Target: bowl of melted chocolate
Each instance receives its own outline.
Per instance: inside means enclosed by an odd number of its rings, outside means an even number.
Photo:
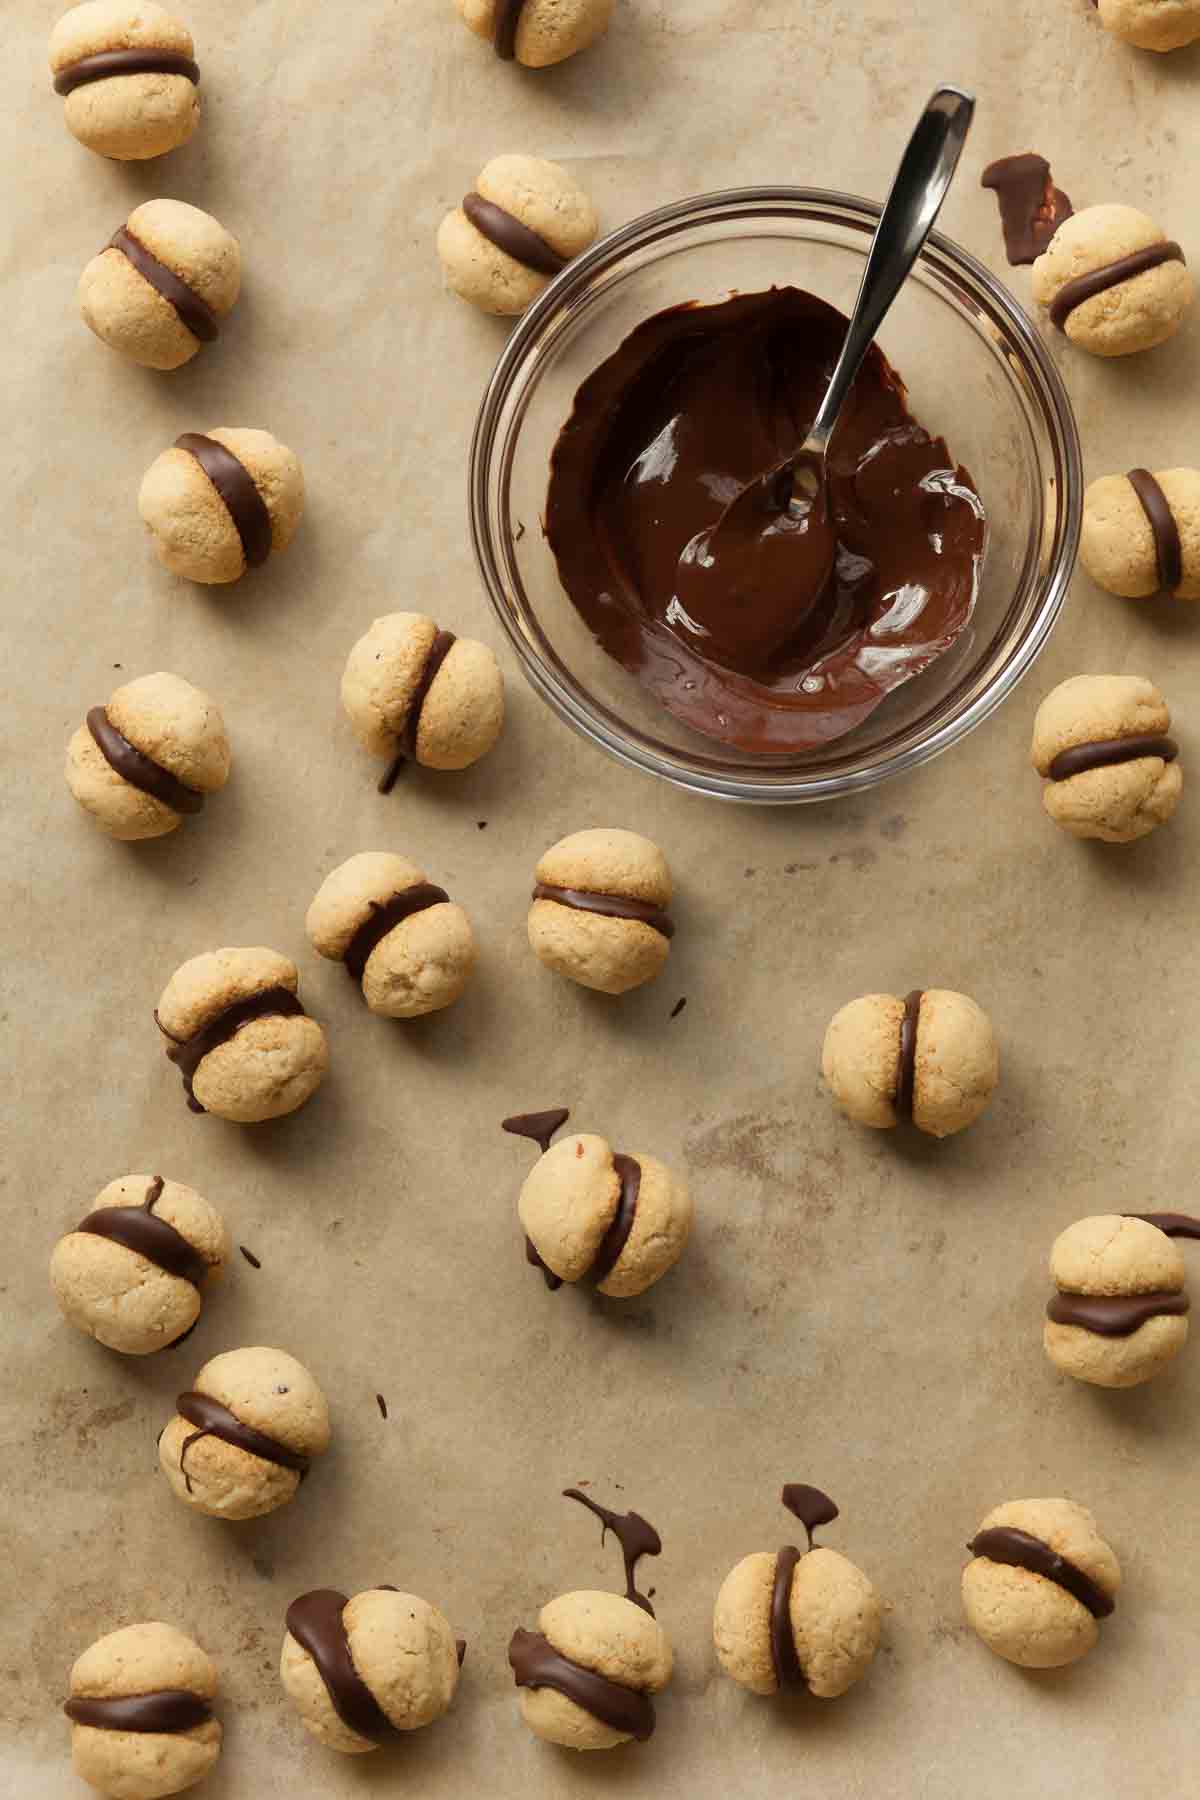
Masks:
[[[839,352],[879,209],[867,200],[783,187],[709,195],[660,210],[608,236],[567,268],[516,327],[485,395],[471,451],[472,537],[485,585],[532,685],[568,724],[618,758],[695,792],[765,804],[831,799],[912,769],[961,740],[1005,699],[1044,646],[1064,601],[1077,549],[1083,484],[1077,435],[1067,396],[1041,341],[1015,299],[963,250],[934,233],[865,361],[831,441],[821,532],[834,534],[833,574],[813,584],[813,518],[789,489],[765,487],[762,520],[744,534],[717,528],[731,500],[787,459],[805,437]]]

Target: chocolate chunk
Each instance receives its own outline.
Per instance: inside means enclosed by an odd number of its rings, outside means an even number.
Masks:
[[[454,633],[439,629],[435,635],[406,714],[396,755],[378,784],[378,791],[383,794],[390,793],[406,762],[416,760],[416,749],[421,713],[433,683],[456,639]]]
[[[915,1093],[915,1080],[917,1037],[921,1005],[924,995],[923,990],[914,990],[906,997],[901,1027],[896,1091],[894,1106],[898,1119],[912,1122]]]
[[[355,981],[361,982],[366,964],[374,950],[386,935],[405,919],[419,912],[448,901],[449,895],[442,888],[423,882],[395,894],[386,902],[369,901],[371,912],[355,933],[343,955],[343,960],[348,972]]]
[[[218,317],[204,300],[171,269],[161,262],[125,227],[121,227],[111,239],[109,247],[119,250],[137,271],[173,308],[188,331],[201,342],[213,342],[220,336]]]
[[[303,1477],[308,1471],[310,1460],[308,1456],[291,1450],[268,1435],[242,1422],[230,1409],[208,1395],[189,1390],[176,1398],[177,1413],[198,1429],[184,1440],[180,1452],[180,1472],[184,1474],[186,1488],[191,1492],[191,1483],[185,1467],[185,1458],[192,1445],[206,1436],[212,1436],[261,1459],[297,1472]]]
[[[502,60],[514,60],[516,51],[516,37],[525,0],[495,0],[494,45],[497,56]]]
[[[248,567],[260,566],[269,558],[272,544],[272,525],[268,508],[250,473],[236,456],[218,441],[202,434],[186,433],[176,439],[175,446],[193,456],[217,492],[229,513],[241,542]]]
[[[665,910],[655,904],[621,896],[579,890],[538,882],[533,889],[532,900],[548,900],[573,909],[608,917],[645,923],[669,940],[676,934],[674,922]]]
[[[89,732],[104,758],[121,778],[180,814],[195,815],[204,809],[204,795],[186,786],[170,772],[132,745],[111,723],[104,707],[93,707],[87,714],[86,721]]]
[[[514,1115],[502,1121],[502,1129],[511,1134],[526,1137],[538,1144],[543,1154],[548,1151],[554,1136],[569,1117],[569,1109],[565,1107],[536,1112]]]
[[[649,1739],[655,1729],[655,1712],[649,1696],[617,1683],[562,1656],[543,1634],[517,1629],[509,1643],[508,1657],[517,1687],[550,1688],[568,1698],[610,1728],[641,1741]]]
[[[1129,471],[1127,477],[1145,513],[1153,535],[1159,591],[1168,596],[1173,595],[1183,579],[1183,549],[1178,525],[1165,494],[1152,473],[1141,467]]]
[[[622,1153],[613,1153],[613,1165],[620,1182],[617,1209],[598,1248],[587,1276],[597,1285],[601,1284],[613,1271],[628,1241],[635,1219],[641,1181],[641,1166],[635,1159]]]
[[[506,210],[473,191],[464,197],[462,207],[464,214],[482,235],[503,252],[519,263],[540,274],[555,276],[567,265],[567,259],[561,255],[543,238]]]
[[[1096,1618],[1108,1617],[1114,1610],[1115,1603],[1092,1578],[1037,1537],[1013,1527],[1002,1526],[982,1530],[967,1547],[973,1554],[998,1563],[1022,1568],[1051,1580],[1071,1594]]]
[[[644,1517],[635,1512],[619,1514],[601,1505],[578,1489],[564,1490],[564,1495],[583,1505],[602,1521],[602,1545],[610,1529],[621,1545],[626,1577],[626,1598],[654,1618],[654,1609],[648,1597],[639,1592],[636,1585],[636,1565],[643,1556],[661,1554],[662,1545],[659,1533]]]
[[[1169,763],[1178,757],[1178,745],[1171,737],[1149,734],[1139,734],[1122,738],[1072,746],[1059,753],[1049,765],[1048,773],[1050,780],[1061,781],[1094,769],[1152,756]]]
[[[140,49],[131,48],[106,51],[83,58],[59,71],[54,80],[54,91],[64,97],[80,86],[115,77],[147,73],[183,76],[194,84],[199,84],[200,72],[195,61],[184,55],[164,49],[146,48]]]
[[[1187,262],[1179,243],[1171,241],[1153,245],[1118,259],[1067,282],[1049,305],[1049,316],[1056,327],[1063,331],[1071,313],[1080,305],[1126,280],[1170,261]]]
[[[197,1113],[205,1110],[194,1095],[193,1080],[200,1063],[207,1054],[233,1037],[242,1026],[256,1019],[269,1016],[300,1016],[305,1010],[295,993],[281,986],[275,986],[237,1002],[220,1012],[189,1039],[180,1041],[167,1034],[155,1010],[155,1021],[163,1035],[171,1039],[165,1054],[180,1070],[189,1108]]]
[[[1047,1316],[1055,1323],[1083,1328],[1107,1337],[1123,1337],[1131,1335],[1150,1319],[1159,1316],[1188,1314],[1191,1302],[1184,1292],[1160,1292],[1124,1295],[1090,1295],[1061,1291],[1048,1302]]]
[[[1011,265],[1032,264],[1045,249],[1059,226],[1072,215],[1073,208],[1067,195],[1054,186],[1048,162],[1036,152],[1006,157],[989,164],[983,172],[981,186],[995,191],[999,206],[1007,256]]]
[[[349,1597],[335,1590],[314,1590],[297,1598],[286,1611],[286,1629],[312,1659],[325,1686],[334,1710],[349,1729],[369,1741],[381,1744],[401,1735],[379,1706],[376,1697],[356,1670],[342,1616]]]
[[[103,1730],[166,1734],[191,1730],[213,1718],[212,1709],[207,1699],[190,1691],[165,1689],[144,1694],[109,1698],[74,1696],[65,1703],[64,1711],[74,1723]]]
[[[143,1204],[136,1207],[104,1207],[90,1214],[75,1228],[78,1232],[99,1236],[115,1242],[140,1255],[169,1274],[184,1280],[199,1289],[207,1276],[209,1265],[201,1254],[176,1228],[154,1213],[153,1207],[161,1195],[164,1184],[161,1177],[154,1177]]]
[[[1150,1212],[1123,1215],[1129,1217],[1140,1218],[1153,1225],[1170,1237],[1177,1238],[1200,1239],[1200,1219],[1177,1212]]]

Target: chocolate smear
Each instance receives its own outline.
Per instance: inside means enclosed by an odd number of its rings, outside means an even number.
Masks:
[[[543,238],[505,209],[472,191],[462,200],[462,211],[479,232],[496,247],[519,263],[538,273],[553,277],[566,267],[567,259],[560,254]]]
[[[283,986],[275,986],[235,1003],[218,1014],[188,1040],[178,1040],[165,1030],[155,1010],[155,1021],[163,1035],[171,1039],[166,1054],[180,1070],[189,1107],[194,1113],[205,1110],[193,1093],[193,1080],[200,1063],[207,1054],[232,1038],[242,1026],[256,1019],[269,1016],[300,1016],[305,1011],[296,994]]]
[[[109,721],[105,707],[93,707],[87,714],[86,721],[89,732],[108,764],[121,778],[180,814],[195,815],[204,808],[204,795],[184,785],[168,770],[136,748]]]
[[[220,336],[219,320],[211,307],[173,270],[159,260],[127,227],[123,225],[113,236],[108,247],[120,251],[137,271],[161,297],[170,304],[187,330],[202,343],[215,342]]]
[[[1152,473],[1142,468],[1129,470],[1127,477],[1144,511],[1153,535],[1159,591],[1166,596],[1172,596],[1183,580],[1183,550],[1179,528],[1164,491]]]
[[[236,456],[217,440],[202,434],[186,433],[176,439],[175,447],[193,456],[215,489],[230,515],[241,542],[246,563],[250,567],[260,566],[268,560],[272,545],[272,524],[267,506],[251,474]]]
[[[913,1118],[917,1039],[920,1010],[924,995],[923,990],[914,990],[906,997],[901,1027],[896,1091],[894,1106],[898,1118],[911,1122]]]
[[[383,795],[391,792],[405,764],[416,759],[418,734],[422,710],[434,681],[456,640],[455,633],[438,629],[435,635],[404,719],[396,755],[378,784],[378,791]]]
[[[135,1207],[120,1206],[100,1208],[87,1216],[76,1229],[80,1232],[108,1239],[140,1255],[159,1268],[199,1289],[207,1276],[209,1265],[199,1251],[173,1226],[152,1211],[164,1188],[163,1178],[155,1176],[142,1205]]]
[[[1146,757],[1159,757],[1166,763],[1175,760],[1179,753],[1177,743],[1167,735],[1142,734],[1074,746],[1059,753],[1049,765],[1048,775],[1051,780],[1062,781],[1084,772]]]
[[[546,1686],[566,1697],[612,1729],[642,1741],[649,1739],[655,1729],[655,1712],[649,1697],[576,1664],[556,1651],[544,1635],[517,1628],[509,1642],[508,1657],[517,1687],[541,1688]]]
[[[195,85],[199,83],[200,73],[195,61],[180,53],[150,47],[142,49],[119,49],[102,52],[83,58],[59,71],[54,78],[54,91],[64,97],[79,87],[115,77],[142,74],[161,74],[183,76]]]
[[[1179,243],[1164,241],[1120,258],[1067,282],[1049,305],[1049,316],[1057,329],[1064,330],[1071,313],[1080,305],[1126,280],[1171,261],[1187,262]]]
[[[1106,1337],[1125,1337],[1131,1335],[1150,1319],[1160,1316],[1188,1314],[1191,1301],[1185,1292],[1158,1292],[1124,1295],[1091,1295],[1061,1291],[1048,1302],[1047,1317],[1057,1324],[1080,1327]]]
[[[332,1705],[342,1722],[352,1731],[371,1742],[384,1743],[401,1735],[379,1706],[376,1697],[356,1670],[342,1616],[349,1597],[335,1590],[320,1589],[298,1597],[287,1610],[286,1629],[312,1659],[324,1683]]]
[[[588,1273],[589,1278],[598,1286],[611,1274],[626,1246],[634,1224],[641,1183],[641,1166],[635,1159],[622,1153],[613,1153],[613,1165],[620,1182],[617,1208],[600,1244]]]
[[[1176,1212],[1151,1212],[1123,1215],[1142,1219],[1153,1225],[1172,1238],[1200,1239],[1200,1219],[1192,1216]]]
[[[1114,1610],[1115,1603],[1109,1595],[1081,1569],[1056,1552],[1042,1540],[1017,1528],[1002,1526],[983,1530],[967,1545],[972,1554],[998,1563],[1023,1568],[1055,1583],[1071,1594],[1096,1618],[1108,1617]]]
[[[179,1464],[188,1492],[192,1491],[190,1478],[185,1467],[186,1454],[193,1444],[205,1437],[212,1436],[261,1459],[299,1473],[303,1480],[311,1463],[308,1456],[290,1449],[268,1435],[244,1423],[222,1403],[203,1393],[190,1391],[177,1396],[176,1412],[197,1429],[185,1439],[181,1447]]]
[[[611,1529],[621,1546],[626,1576],[626,1598],[653,1617],[654,1609],[648,1597],[639,1592],[636,1585],[636,1565],[643,1556],[661,1554],[662,1545],[659,1533],[644,1517],[633,1511],[623,1515],[606,1508],[575,1487],[564,1491],[564,1496],[581,1503],[602,1521],[602,1544]]]
[[[607,917],[645,923],[669,940],[675,935],[675,925],[666,910],[656,905],[627,897],[579,890],[538,882],[532,893],[532,900],[547,900],[574,909]]]
[[[165,1689],[144,1694],[109,1698],[73,1696],[65,1703],[64,1711],[73,1723],[98,1729],[139,1733],[168,1733],[185,1732],[205,1723],[213,1717],[211,1705],[204,1697],[186,1690]]]
[[[511,60],[515,58],[517,32],[525,0],[495,0],[494,45],[497,56],[502,60]]]
[[[1054,185],[1048,161],[1035,152],[1002,158],[989,164],[983,172],[981,186],[995,192],[999,207],[1007,257],[1012,266],[1032,264],[1046,248],[1057,229],[1074,212],[1069,197]]]
[[[343,955],[343,962],[352,979],[361,983],[367,961],[384,937],[407,918],[449,900],[447,892],[438,886],[422,881],[394,895],[387,902],[369,901],[370,911],[367,918],[355,933]]]
[[[569,1117],[569,1109],[565,1107],[514,1115],[503,1120],[501,1128],[508,1133],[528,1138],[538,1144],[543,1154],[547,1153],[555,1135]]]
[[[244,1245],[240,1245],[239,1248],[242,1255],[249,1265],[256,1270],[261,1269],[262,1264],[259,1258]]]

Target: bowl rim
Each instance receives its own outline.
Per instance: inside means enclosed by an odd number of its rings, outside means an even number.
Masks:
[[[1001,316],[1024,361],[1022,372],[1039,405],[1053,456],[1060,514],[1058,542],[1035,613],[1024,634],[980,694],[921,740],[861,768],[822,775],[771,773],[771,759],[763,757],[761,770],[725,771],[692,768],[647,746],[617,719],[611,727],[546,664],[512,613],[492,540],[488,486],[498,421],[516,375],[546,323],[585,291],[594,275],[667,232],[720,217],[771,214],[784,218],[800,207],[808,217],[831,208],[830,222],[871,226],[881,215],[882,205],[865,197],[828,189],[776,184],[713,190],[649,210],[601,237],[554,278],[520,318],[504,346],[482,396],[472,436],[468,464],[468,524],[477,567],[492,606],[531,686],[559,717],[579,735],[620,762],[690,792],[724,800],[779,805],[814,803],[857,793],[924,765],[963,739],[1002,705],[1040,656],[1061,613],[1076,563],[1082,516],[1083,465],[1078,429],[1065,383],[1029,316],[1013,294],[972,254],[942,232],[931,231],[917,261],[966,279]]]

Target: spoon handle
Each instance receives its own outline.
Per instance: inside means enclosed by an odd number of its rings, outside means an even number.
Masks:
[[[827,391],[801,453],[824,456],[832,430],[863,359],[881,323],[913,265],[937,217],[955,171],[974,114],[975,100],[970,93],[945,85],[933,94],[919,121],[904,154],[874,234],[846,338]]]

